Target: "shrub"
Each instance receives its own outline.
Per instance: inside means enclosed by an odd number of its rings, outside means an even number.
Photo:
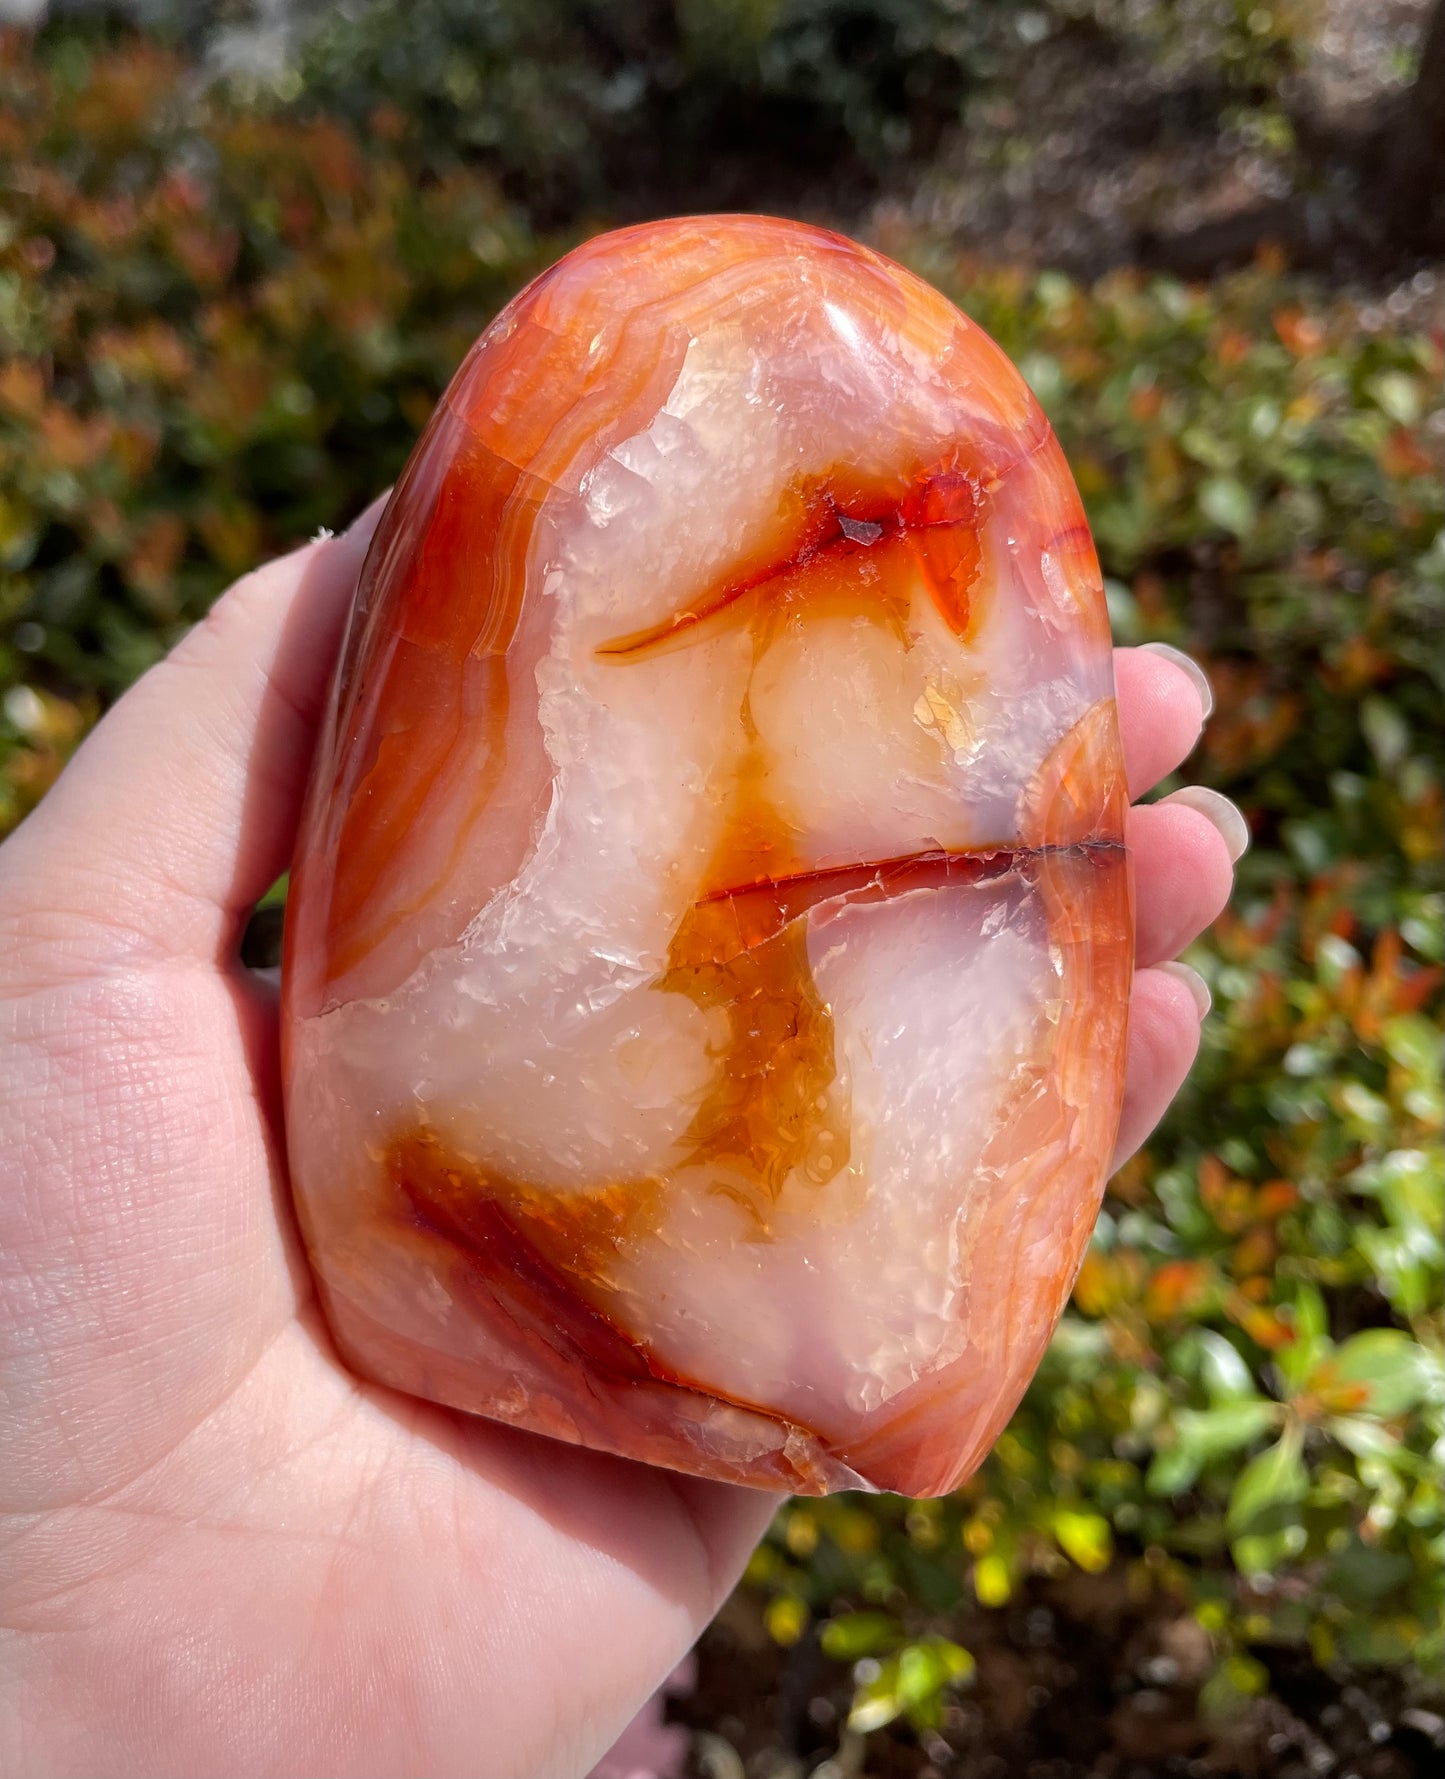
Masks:
[[[351,0],[350,5],[301,5],[290,57],[268,84],[286,104],[344,115],[360,127],[380,103],[412,120],[408,151],[420,169],[482,163],[531,206],[565,218],[590,210],[614,217],[652,208],[714,208],[798,196],[835,210],[841,192],[857,192],[929,153],[966,115],[978,124],[982,100],[1007,95],[1020,63],[1048,36],[1071,31],[1151,81],[1197,89],[1227,127],[1242,127],[1257,147],[1285,145],[1290,129],[1280,105],[1280,86],[1296,69],[1294,13],[1239,0],[1179,0],[1142,7],[1127,0],[863,0],[637,0],[624,8],[605,0],[416,0],[401,11],[381,0]]]
[[[168,646],[233,576],[283,544],[345,521],[394,476],[451,369],[498,304],[539,265],[531,232],[481,175],[459,172],[419,187],[390,145],[395,120],[377,117],[366,141],[336,122],[262,118],[199,91],[181,59],[144,41],[102,51],[67,42],[43,65],[13,36],[0,52],[0,171],[10,199],[0,231],[0,616],[5,628],[0,685],[26,684],[0,731],[0,820],[12,822],[44,787],[95,698],[117,691]]]
[[[402,15],[375,0],[360,0],[346,13],[323,7],[300,29],[296,57],[280,86],[299,100],[361,118],[383,97],[419,122],[413,145],[423,165],[478,158],[530,196],[562,207],[630,205],[629,184],[641,184],[648,192],[709,189],[721,160],[743,160],[757,179],[796,163],[816,177],[836,176],[843,161],[875,168],[924,145],[957,113],[1004,14],[997,0],[962,8],[934,0],[651,0],[626,8],[592,0],[419,0]]]

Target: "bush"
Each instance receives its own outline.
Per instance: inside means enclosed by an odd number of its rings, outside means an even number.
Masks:
[[[8,703],[9,733],[0,732],[0,818],[11,823],[39,793],[77,729],[77,716],[53,695],[113,693],[157,657],[235,575],[284,543],[344,522],[394,476],[454,364],[493,311],[540,264],[530,231],[481,177],[463,173],[419,187],[387,144],[388,120],[380,117],[366,146],[338,123],[263,119],[200,94],[181,60],[143,42],[104,52],[68,43],[43,67],[12,37],[0,58],[0,173],[12,198],[0,238],[0,612],[6,632],[0,679],[34,694]]]
[[[350,9],[313,8],[302,18],[289,62],[269,83],[271,94],[296,112],[342,115],[361,128],[379,103],[411,119],[407,153],[420,171],[481,165],[533,210],[561,220],[596,211],[614,218],[655,208],[720,207],[747,201],[748,191],[832,190],[865,184],[885,166],[934,142],[974,83],[977,51],[1000,17],[997,0],[961,10],[933,0],[645,0],[625,8],[599,0],[423,0],[402,11],[374,0],[358,0]]]
[[[1096,529],[1120,636],[1177,641],[1207,659],[1220,702],[1195,772],[1241,801],[1255,835],[1234,906],[1195,954],[1216,996],[1200,1066],[1166,1127],[1114,1184],[1070,1312],[1022,1409],[979,1477],[939,1504],[843,1498],[785,1508],[744,1584],[778,1645],[817,1635],[825,1658],[854,1667],[859,1734],[901,1716],[927,1732],[972,1667],[963,1631],[1041,1575],[1114,1574],[1202,1626],[1211,1657],[1204,1704],[1223,1712],[1273,1685],[1282,1651],[1330,1676],[1382,1663],[1408,1678],[1439,1666],[1442,1442],[1439,1020],[1445,947],[1441,876],[1441,339],[1335,301],[1268,265],[1202,289],[1120,274],[1095,287],[961,263],[935,241],[905,234],[885,242],[975,313],[1024,367],[1069,449]],[[0,824],[33,805],[99,707],[172,642],[231,577],[283,544],[345,521],[394,474],[454,364],[505,295],[555,252],[475,169],[414,179],[404,153],[407,122],[381,106],[366,124],[264,115],[196,87],[181,61],[145,42],[91,49],[63,39],[42,63],[14,38],[0,56],[0,167],[11,200],[0,243]]]
[[[351,0],[351,4],[301,6],[289,59],[251,84],[302,111],[317,107],[363,126],[379,103],[411,120],[408,152],[419,169],[481,164],[530,205],[562,218],[592,209],[614,218],[650,209],[723,207],[797,195],[835,211],[841,192],[857,192],[930,151],[980,101],[1009,91],[1009,75],[1048,36],[1073,31],[1166,83],[1199,85],[1230,127],[1243,123],[1257,140],[1286,133],[1278,89],[1295,67],[1294,19],[1243,0],[1182,0],[1142,8],[1128,0],[965,0],[637,0],[624,8],[605,0],[416,0],[401,11],[382,0]]]

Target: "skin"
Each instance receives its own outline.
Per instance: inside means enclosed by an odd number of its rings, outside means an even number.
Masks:
[[[275,987],[242,967],[236,950],[249,909],[288,862],[327,677],[379,503],[343,537],[315,543],[250,575],[106,716],[39,809],[0,851],[0,1063],[0,1430],[0,1770],[21,1774],[560,1774],[586,1771],[697,1635],[733,1584],[777,1498],[640,1467],[458,1415],[357,1381],[340,1366],[317,1311],[292,1215],[282,1150]],[[1160,968],[1223,908],[1233,870],[1223,837],[1201,812],[1166,803],[1132,811],[1139,951],[1119,1161],[1141,1144],[1179,1087],[1199,1044],[1200,1010],[1186,978]],[[1201,695],[1181,668],[1144,651],[1117,653],[1119,700],[1131,794],[1140,795],[1188,756],[1202,727]]]

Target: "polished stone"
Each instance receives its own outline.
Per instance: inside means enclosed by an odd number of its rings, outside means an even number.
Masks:
[[[1119,1112],[1132,946],[1122,778],[1104,594],[1083,511],[1058,444],[1022,378],[984,333],[913,275],[839,236],[781,221],[731,216],[647,225],[590,241],[535,282],[488,329],[456,376],[389,503],[362,577],[304,820],[288,913],[284,991],[288,1146],[302,1224],[330,1324],[349,1364],[397,1388],[562,1438],[704,1475],[809,1492],[861,1485],[926,1495],[952,1488],[988,1451],[1040,1360],[1096,1215]]]

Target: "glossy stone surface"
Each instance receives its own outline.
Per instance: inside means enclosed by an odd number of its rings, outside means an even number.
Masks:
[[[774,1488],[946,1491],[983,1458],[1033,1373],[1072,1282],[1098,1205],[1119,1111],[1132,940],[1109,634],[1097,562],[1067,464],[1024,381],[985,335],[911,274],[836,235],[762,218],[701,218],[625,230],[579,248],[515,299],[459,370],[390,502],[364,571],[312,783],[289,905],[284,993],[289,1148],[302,1223],[332,1331],[356,1370],[418,1395],[661,1465]]]

